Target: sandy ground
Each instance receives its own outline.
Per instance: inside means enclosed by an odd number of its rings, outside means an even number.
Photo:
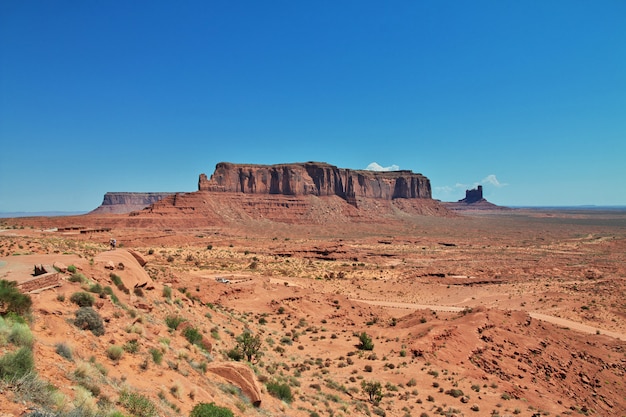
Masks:
[[[94,403],[105,398],[115,401],[124,387],[149,396],[163,415],[187,415],[194,403],[215,401],[241,415],[309,416],[314,412],[320,415],[440,415],[566,415],[582,413],[604,416],[626,415],[626,305],[622,297],[626,290],[626,215],[599,213],[479,213],[452,218],[417,217],[385,225],[278,226],[266,221],[244,227],[210,226],[174,229],[166,227],[115,227],[108,233],[53,232],[76,221],[71,219],[24,220],[6,224],[0,235],[0,278],[21,282],[32,278],[33,265],[59,263],[76,266],[89,282],[71,282],[67,272],[60,287],[33,294],[33,329],[38,373],[63,391],[69,407],[82,387],[97,382]],[[262,354],[252,364],[262,396],[261,408],[254,408],[230,387],[234,382],[202,371],[204,364],[230,363],[229,353],[245,329],[262,336]],[[87,291],[95,284],[110,286],[118,301],[107,295],[97,299],[95,308],[105,321],[106,333],[100,338],[71,324],[77,307],[68,299],[76,291]],[[167,326],[165,318],[175,315],[185,318],[211,343],[210,354]],[[294,392],[294,401],[286,404],[267,393],[266,381],[286,382]],[[379,404],[372,404],[361,389],[361,381],[381,381],[384,395]],[[0,404],[6,415],[23,415],[27,407],[7,393]],[[111,360],[106,354],[110,345],[123,346],[136,339],[139,352],[125,352],[121,360]],[[75,376],[96,363],[108,372],[88,380]],[[64,360],[54,351],[60,342],[72,346],[74,361]],[[359,334],[366,332],[375,344],[372,352],[358,350]],[[94,227],[114,220],[80,217],[81,226]],[[148,262],[143,268],[127,249],[135,250]],[[153,364],[150,351],[160,350],[165,360]],[[109,251],[108,241],[115,236],[121,247]],[[124,287],[115,286],[111,273],[123,279]],[[458,398],[451,394],[456,388],[464,393]]]

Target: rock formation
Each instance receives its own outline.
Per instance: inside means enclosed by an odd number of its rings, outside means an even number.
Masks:
[[[466,191],[466,196],[464,199],[460,200],[459,199],[459,203],[471,204],[479,202],[483,200],[483,196],[482,185],[478,185],[475,189],[467,190]]]
[[[251,194],[275,194],[293,196],[313,195],[318,196],[337,196],[356,206],[356,199],[361,197],[389,200],[400,198],[411,198],[432,199],[430,180],[421,174],[406,170],[381,172],[373,171],[342,169],[329,164],[316,162],[270,165],[235,164],[223,162],[217,164],[215,171],[209,180],[205,174],[200,175],[198,183],[198,191],[247,193]]]
[[[129,213],[136,210],[140,210],[151,205],[156,202],[174,193],[158,192],[107,192],[105,195],[102,204],[91,212],[95,214],[118,214]]]

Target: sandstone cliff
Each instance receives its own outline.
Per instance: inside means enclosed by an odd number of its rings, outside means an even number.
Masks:
[[[409,198],[432,199],[430,180],[421,174],[406,170],[385,172],[343,169],[329,164],[316,162],[270,165],[235,164],[223,162],[217,164],[215,171],[209,180],[204,173],[199,176],[198,191],[249,193],[247,194],[277,194],[293,196],[313,195],[318,196],[337,196],[356,206],[356,198],[374,198],[388,200],[400,198]]]
[[[104,197],[102,204],[90,213],[97,214],[120,214],[129,213],[133,211],[140,210],[151,205],[156,202],[174,193],[156,192],[107,192]]]

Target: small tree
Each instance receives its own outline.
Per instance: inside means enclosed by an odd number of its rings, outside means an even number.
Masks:
[[[380,382],[374,381],[362,381],[361,386],[364,393],[368,395],[370,402],[375,405],[379,404],[383,397],[382,390],[382,386]]]
[[[253,357],[258,355],[262,343],[260,335],[253,336],[250,331],[244,331],[237,339],[238,347],[248,361],[252,361]]]
[[[371,338],[366,332],[362,332],[359,336],[360,343],[357,345],[357,349],[370,351],[374,349],[374,345]]]

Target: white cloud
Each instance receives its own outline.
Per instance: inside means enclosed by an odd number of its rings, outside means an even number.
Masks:
[[[386,167],[384,167],[375,162],[371,162],[366,168],[366,170],[375,171],[396,171],[400,169],[401,168],[397,165],[393,165]]]
[[[509,184],[499,182],[495,174],[490,174],[479,183],[483,185],[488,184],[492,185],[496,187],[502,187],[507,185]]]

